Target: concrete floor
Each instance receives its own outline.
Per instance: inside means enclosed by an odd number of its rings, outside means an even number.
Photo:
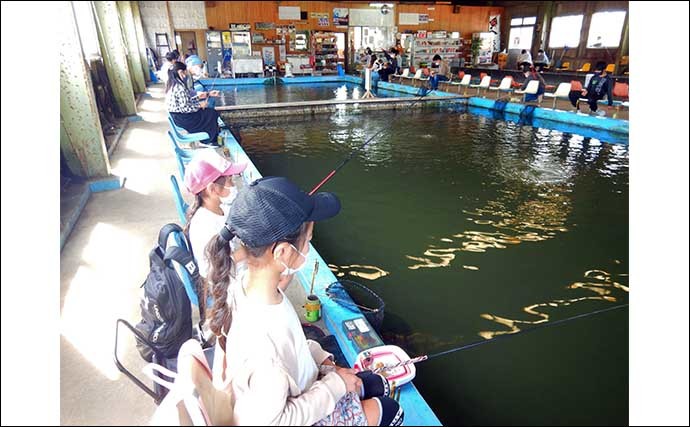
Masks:
[[[74,229],[61,252],[61,325],[61,425],[146,425],[155,408],[152,399],[118,372],[113,362],[115,322],[118,317],[135,323],[139,316],[138,300],[141,294],[140,286],[148,272],[148,256],[160,226],[177,220],[168,177],[177,171],[166,134],[167,128],[162,86],[149,88],[150,97],[141,98],[138,109],[143,121],[129,123],[111,160],[113,174],[126,178],[124,189],[92,194]],[[127,339],[122,354],[123,362],[138,371],[143,365],[134,346],[134,339]]]
[[[137,107],[143,121],[129,123],[111,159],[113,174],[126,178],[123,189],[92,194],[65,245],[61,253],[61,325],[60,367],[61,425],[147,425],[156,408],[152,399],[117,370],[113,362],[116,320],[121,317],[134,325],[140,318],[138,303],[142,291],[140,287],[148,272],[148,256],[161,226],[169,222],[178,222],[169,177],[178,174],[170,143],[166,134],[168,129],[162,85],[149,87],[150,97],[143,97]],[[125,333],[120,340],[120,361],[138,376],[144,364],[135,348],[133,336]],[[306,296],[300,284],[293,283],[287,293],[304,322],[304,315],[301,306]]]

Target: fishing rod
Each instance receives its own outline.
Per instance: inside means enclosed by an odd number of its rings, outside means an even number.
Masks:
[[[377,136],[383,131],[392,127],[394,123],[389,126],[383,127],[361,145],[355,149],[351,151],[349,155],[334,169],[320,182],[309,192],[309,195],[313,195],[317,191],[324,185],[343,167],[352,159],[357,152],[361,150],[373,140]],[[413,102],[408,106],[411,107],[419,101],[436,90],[428,90],[424,93]],[[419,89],[425,89],[424,87]]]
[[[514,334],[510,334],[502,335],[492,339],[479,341],[455,348],[430,355],[424,355],[409,359],[392,365],[384,366],[374,369],[373,372],[376,373],[424,361],[452,353],[476,347],[485,344],[496,341],[502,338],[506,338],[529,332],[550,326],[553,326],[575,320],[627,307],[630,305],[628,303],[594,311],[555,321],[546,323],[520,331]]]

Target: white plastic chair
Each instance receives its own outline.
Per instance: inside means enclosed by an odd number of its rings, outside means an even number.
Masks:
[[[535,95],[538,91],[540,82],[537,80],[531,80],[528,84],[524,91],[522,90],[516,90],[515,93],[518,94],[523,94],[523,101],[521,102],[525,102],[526,95],[529,94]]]
[[[415,82],[419,81],[421,86],[422,81],[423,82],[429,80],[429,78],[427,77],[423,77],[423,71],[422,69],[418,69],[415,74],[413,78],[413,85],[417,86],[416,85]]]
[[[461,80],[460,82],[453,82],[451,83],[452,85],[469,86],[472,76],[469,74],[465,74]]]
[[[512,87],[511,87],[513,79],[509,76],[502,78],[500,85],[497,87],[489,87],[488,89],[492,91],[496,91],[497,95],[497,99],[498,97],[498,93],[501,92],[512,92]]]
[[[468,87],[473,88],[477,88],[477,95],[479,95],[481,89],[488,89],[490,86],[491,81],[491,77],[487,75],[483,77],[478,85],[471,85]]]
[[[405,68],[401,74],[394,74],[393,77],[398,79],[398,81],[402,81],[402,78],[409,78],[410,76],[409,68]]]
[[[554,93],[544,93],[544,97],[549,98],[553,98],[553,110],[556,106],[557,99],[568,99],[569,94],[571,90],[571,83],[567,82],[568,83],[560,83]]]

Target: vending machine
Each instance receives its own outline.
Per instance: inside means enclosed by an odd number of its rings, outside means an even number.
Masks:
[[[252,56],[251,43],[251,35],[249,31],[231,31],[231,42],[233,54],[235,56]]]
[[[232,33],[229,31],[207,31],[206,35],[208,66],[209,77],[217,77],[228,74],[230,70],[230,66],[233,53],[232,44]]]
[[[223,55],[223,49],[221,31],[206,31],[206,41],[208,64],[208,72],[210,77],[215,77],[222,73]]]

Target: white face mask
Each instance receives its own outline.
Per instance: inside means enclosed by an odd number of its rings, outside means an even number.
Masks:
[[[224,197],[220,197],[221,204],[221,208],[226,215],[228,214],[230,206],[237,196],[238,192],[237,188],[233,186],[234,187],[229,187],[230,191],[229,195]]]
[[[238,194],[238,192],[237,188],[233,186],[234,187],[230,187],[229,188],[230,192],[228,196],[220,197],[221,203],[229,205],[234,201]],[[228,187],[224,187],[224,188],[228,188]]]
[[[285,270],[284,270],[279,274],[282,276],[287,276],[292,275],[303,269],[306,265],[306,261],[307,255],[302,253],[297,249],[294,245],[290,244],[291,247],[304,258],[304,262],[298,267],[293,269],[293,268],[288,267],[283,261],[279,260],[278,261],[285,266]],[[307,254],[308,254],[309,250],[307,250]]]

